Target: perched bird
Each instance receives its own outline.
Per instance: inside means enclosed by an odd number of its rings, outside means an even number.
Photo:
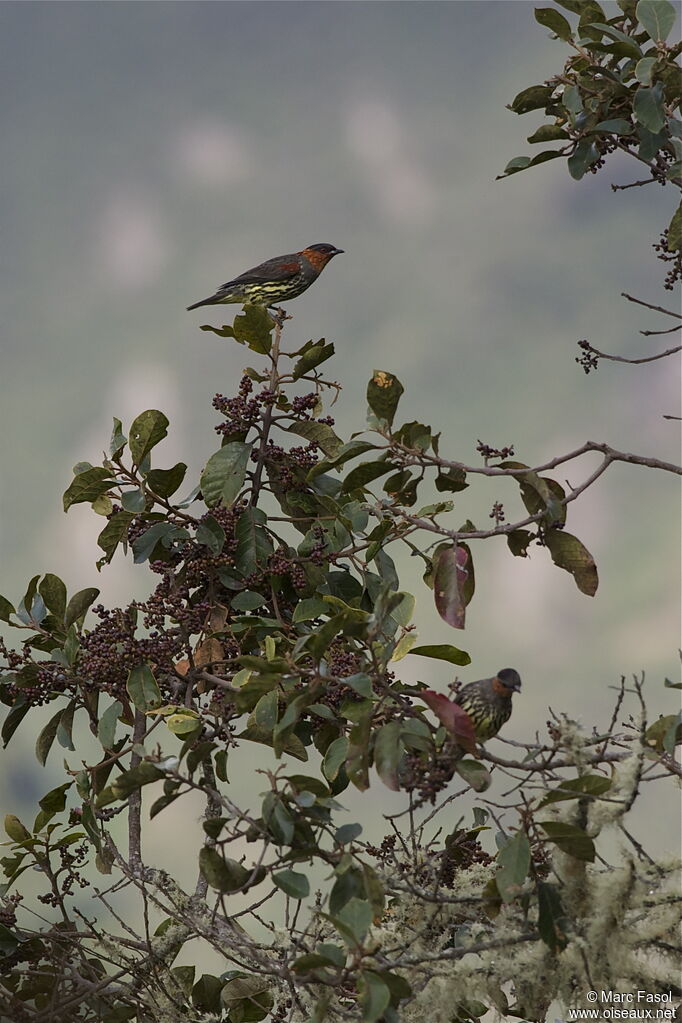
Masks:
[[[326,243],[316,243],[298,252],[270,259],[222,285],[213,296],[187,307],[189,311],[202,306],[235,303],[242,304],[249,303],[270,307],[290,300],[300,295],[315,281],[329,261],[344,251]]]
[[[453,702],[459,705],[469,716],[472,722],[477,742],[484,742],[496,735],[512,714],[512,694],[521,690],[521,680],[517,670],[510,668],[503,668],[493,677],[472,682],[464,686],[454,698]]]

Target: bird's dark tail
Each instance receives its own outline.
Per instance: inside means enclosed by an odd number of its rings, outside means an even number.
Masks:
[[[187,311],[191,311],[202,306],[209,305],[212,303],[212,298],[208,298],[210,299],[203,300],[196,303],[187,307]]]

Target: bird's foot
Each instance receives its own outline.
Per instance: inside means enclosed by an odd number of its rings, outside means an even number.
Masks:
[[[269,310],[276,324],[281,327],[286,320],[291,320],[292,316],[288,314],[282,307],[270,307]]]

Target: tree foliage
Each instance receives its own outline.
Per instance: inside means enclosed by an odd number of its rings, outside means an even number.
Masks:
[[[109,1023],[194,1020],[257,1021],[466,1021],[493,1009],[502,1015],[542,1021],[553,999],[575,1005],[587,989],[667,990],[679,901],[674,891],[675,863],[653,861],[624,823],[645,783],[660,786],[679,776],[680,714],[648,720],[642,676],[620,681],[612,719],[588,733],[560,712],[548,722],[547,735],[519,745],[517,760],[476,748],[467,716],[448,695],[400,680],[400,661],[407,656],[467,667],[471,659],[458,643],[420,644],[413,623],[415,600],[432,599],[445,626],[462,631],[475,590],[475,545],[501,537],[514,557],[548,557],[589,597],[598,589],[597,567],[584,542],[567,529],[572,504],[617,461],[678,473],[676,465],[593,441],[539,465],[481,440],[477,460],[445,457],[441,435],[426,423],[400,421],[401,382],[387,369],[374,369],[367,385],[367,428],[344,440],[329,413],[340,388],[326,373],[335,346],[323,338],[287,349],[288,316],[247,305],[231,326],[201,328],[248,350],[254,357],[232,396],[214,396],[220,443],[200,471],[156,461],[170,422],[159,410],[144,410],[127,428],[117,419],[103,464],[79,463],[64,494],[64,509],[84,502],[103,518],[98,570],[122,555],[150,568],[159,581],[148,598],[105,609],[94,587],[70,595],[53,573],[34,575],[18,603],[0,596],[0,619],[24,635],[18,650],[2,644],[3,743],[32,726],[36,708],[49,705],[53,713],[34,741],[40,764],[64,757],[64,781],[42,796],[34,822],[7,815],[0,926],[0,1009],[11,1021]],[[523,91],[511,106],[517,113],[542,108],[554,119],[529,141],[560,140],[574,178],[596,168],[616,148],[648,163],[654,179],[677,184],[679,155],[670,6],[665,0],[620,3],[622,15],[608,22],[597,2],[562,3],[579,19],[577,28],[555,9],[536,11],[536,18],[575,51],[561,76]],[[143,838],[170,806],[185,801],[189,817],[202,799],[202,838],[195,850],[196,884],[190,891],[145,858]],[[375,846],[344,810],[343,792],[383,787],[403,794],[403,809],[387,819],[387,835]],[[492,485],[492,527],[479,528],[458,510],[462,490]],[[396,562],[401,550],[420,560],[426,587],[416,596],[400,588]],[[176,959],[191,940],[220,954],[225,968],[217,975]],[[262,790],[257,805],[245,805],[242,779],[260,749]],[[25,911],[19,894],[30,870],[40,875],[40,918]],[[144,905],[144,927],[121,916],[114,895],[135,892]],[[573,487],[559,483],[556,470],[595,454],[599,459]],[[470,789],[476,794],[471,820],[457,815],[456,800]],[[504,485],[518,508],[508,519],[497,488]],[[615,862],[610,851],[614,830],[627,845]],[[520,158],[508,165],[507,175],[541,161]],[[674,217],[666,250],[674,250]]]

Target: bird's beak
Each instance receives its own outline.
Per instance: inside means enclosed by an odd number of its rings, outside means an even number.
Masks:
[[[513,692],[520,692],[521,688],[521,683],[519,682],[515,682],[511,687]]]
[[[336,254],[341,254],[345,251],[338,248],[335,248],[331,254],[333,256],[338,255]]]

